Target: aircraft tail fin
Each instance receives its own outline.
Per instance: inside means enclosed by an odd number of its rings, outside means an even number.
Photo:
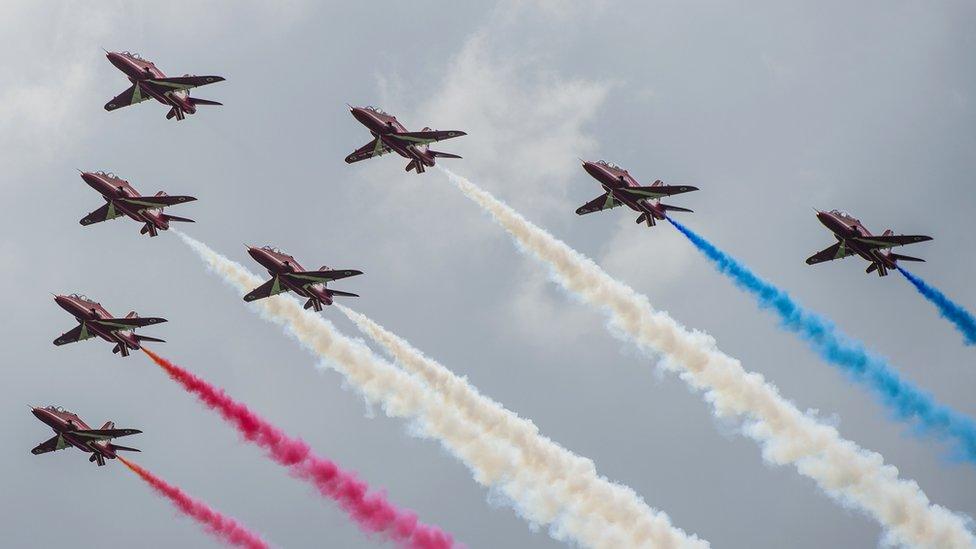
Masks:
[[[193,97],[187,97],[188,101],[195,106],[200,105],[205,105],[222,106],[223,104],[219,102],[215,101],[209,100]]]
[[[138,318],[139,316],[137,312],[135,311],[131,311],[123,318]]]
[[[113,421],[109,420],[110,421],[106,421],[100,429],[101,430],[114,429],[115,425]]]
[[[669,205],[661,203],[660,207],[667,211],[671,211],[684,212],[693,213],[693,210],[685,208]]]
[[[191,223],[195,222],[194,220],[187,218],[166,214],[162,214],[163,218],[168,222],[187,222]]]
[[[893,230],[889,229],[886,229],[882,234],[882,236],[890,236],[894,235],[894,234]]]
[[[649,186],[656,187],[661,186],[663,185],[663,181],[661,180],[657,180]]]
[[[450,153],[441,152],[441,151],[428,150],[428,153],[435,157],[440,158],[446,158],[461,159],[462,157],[458,155]]]

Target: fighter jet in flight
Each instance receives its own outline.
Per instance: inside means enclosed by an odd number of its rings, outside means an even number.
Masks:
[[[82,172],[81,176],[84,181],[102,195],[107,203],[80,220],[80,224],[85,226],[119,217],[123,215],[144,224],[140,232],[151,237],[157,236],[159,230],[168,230],[170,221],[193,222],[193,220],[163,213],[162,209],[168,206],[196,200],[193,196],[170,196],[161,191],[150,197],[142,196],[126,181],[112,173],[97,171],[95,172]]]
[[[291,256],[274,247],[266,246],[262,247],[246,246],[249,255],[267,269],[272,278],[243,297],[248,302],[268,297],[290,290],[309,300],[303,305],[305,309],[314,308],[315,311],[321,311],[323,305],[332,305],[335,296],[352,297],[360,297],[356,294],[326,288],[328,282],[362,274],[359,270],[333,270],[324,266],[315,271],[307,271]]]
[[[105,459],[115,459],[117,451],[127,451],[140,452],[134,448],[113,444],[110,439],[142,433],[135,429],[117,429],[112,421],[108,421],[100,429],[92,429],[75,414],[57,406],[46,407],[31,407],[32,414],[53,429],[55,436],[41,443],[31,450],[32,454],[39,455],[70,447],[74,447],[91,454],[89,462],[96,462],[98,466],[105,466]]]
[[[108,60],[117,68],[126,74],[132,85],[105,105],[105,110],[110,111],[129,106],[150,99],[154,99],[171,108],[165,118],[183,120],[186,114],[195,114],[197,105],[222,105],[219,102],[190,97],[188,91],[192,88],[226,80],[219,76],[199,76],[185,75],[181,77],[168,77],[151,62],[134,53],[126,52],[106,52]]]
[[[683,185],[665,185],[659,179],[649,186],[642,186],[624,169],[614,164],[602,160],[597,162],[583,161],[583,167],[587,173],[599,181],[606,192],[577,209],[576,214],[581,215],[613,208],[623,204],[640,214],[636,221],[639,224],[645,222],[649,228],[655,225],[655,220],[666,220],[666,211],[692,212],[692,210],[661,203],[659,198],[698,190],[698,187]]]
[[[345,162],[352,163],[382,155],[392,151],[410,160],[405,169],[406,171],[415,170],[418,174],[424,172],[426,167],[434,167],[436,158],[462,158],[458,155],[431,150],[427,147],[431,143],[466,135],[462,130],[432,130],[426,127],[418,132],[409,132],[395,117],[373,106],[365,107],[351,107],[352,115],[369,130],[373,137],[371,141],[346,157]]]
[[[856,254],[871,263],[865,271],[870,273],[876,270],[879,276],[886,276],[889,270],[897,268],[896,260],[923,262],[923,259],[902,255],[885,250],[892,247],[932,240],[928,235],[896,235],[889,228],[880,235],[872,235],[858,219],[843,211],[833,210],[826,212],[817,210],[817,217],[834,235],[838,242],[806,259],[806,263],[810,265],[851,256]]]
[[[141,341],[164,342],[164,340],[133,333],[133,329],[165,322],[166,319],[155,317],[140,317],[134,310],[123,318],[115,318],[100,304],[80,294],[55,295],[56,303],[76,318],[80,325],[58,337],[53,343],[58,346],[85,340],[96,336],[115,344],[113,352],[124,357],[129,355],[129,350],[139,350]]]

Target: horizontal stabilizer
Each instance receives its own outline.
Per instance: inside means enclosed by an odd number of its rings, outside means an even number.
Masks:
[[[913,257],[895,253],[889,253],[889,257],[895,260],[907,261],[920,262],[925,262],[925,260],[920,258]]]
[[[335,296],[346,297],[361,297],[357,294],[347,292],[329,289],[328,291],[331,295]]]
[[[183,222],[194,223],[195,221],[191,219],[167,214],[163,214],[164,220],[172,222]]]
[[[428,153],[434,156],[434,157],[443,158],[461,159],[462,157],[458,155],[450,153],[441,152],[441,151],[428,150]]]
[[[205,105],[222,106],[223,104],[219,102],[215,101],[198,98],[193,97],[189,97],[188,100],[191,104],[196,105]]]
[[[854,237],[851,239],[860,243],[869,245],[875,248],[888,248],[903,245],[932,240],[932,237],[924,235],[900,235],[887,234],[885,235]]]
[[[112,444],[111,443],[111,448],[115,451],[141,452],[141,450],[134,448],[120,445]]]
[[[143,335],[139,334],[134,334],[135,339],[139,341],[146,341],[160,343],[164,343],[165,340],[153,337]]]
[[[663,204],[659,204],[661,208],[667,211],[671,211],[684,212],[693,213],[693,210],[684,208],[665,204],[661,203]]]

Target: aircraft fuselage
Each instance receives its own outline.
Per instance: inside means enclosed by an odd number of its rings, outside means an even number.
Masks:
[[[153,62],[119,53],[109,52],[106,56],[113,65],[125,74],[133,85],[137,86],[142,94],[153,98],[163,104],[184,112],[192,114],[196,112],[196,106],[190,101],[187,93],[182,90],[176,90],[159,93],[151,87],[143,84],[145,80],[165,78],[165,74],[155,66]]]
[[[116,459],[116,453],[107,440],[92,440],[81,437],[73,436],[72,431],[92,429],[76,415],[65,411],[58,411],[46,408],[34,407],[30,410],[34,416],[47,425],[68,444],[85,452],[97,454],[102,458],[98,460],[103,463],[105,459]]]
[[[334,300],[333,296],[323,283],[318,283],[307,285],[301,285],[294,283],[288,278],[278,276],[285,273],[297,273],[306,271],[292,256],[255,246],[248,246],[247,250],[249,255],[266,269],[270,275],[278,280],[281,285],[303,297],[318,301],[326,305],[331,305]]]
[[[97,324],[88,321],[99,319],[107,319],[114,318],[105,308],[98,303],[73,296],[57,295],[54,299],[59,306],[73,316],[82,326],[84,330],[108,342],[118,344],[126,356],[128,349],[139,349],[140,345],[138,340],[131,331],[114,331],[106,330]]]
[[[873,235],[859,221],[843,217],[830,212],[818,211],[817,218],[825,227],[833,233],[835,237],[842,245],[867,261],[883,265],[887,269],[895,269],[897,266],[895,261],[888,253],[881,250],[869,249],[853,239],[857,237],[868,237]]]
[[[391,134],[404,133],[408,131],[395,117],[359,107],[353,107],[351,111],[354,118],[366,127],[374,137],[380,139],[385,146],[405,158],[419,162],[426,166],[431,167],[435,165],[434,156],[429,153],[426,145],[404,145],[401,141],[387,137]]]
[[[86,183],[102,195],[106,201],[111,202],[117,211],[138,222],[151,225],[158,230],[168,230],[169,222],[159,209],[139,209],[116,199],[123,198],[137,198],[141,196],[127,181],[101,173],[95,173],[83,172],[81,176]]]
[[[615,199],[638,213],[643,213],[662,221],[666,219],[665,211],[660,205],[660,200],[647,198],[635,199],[625,193],[615,191],[621,188],[641,186],[626,170],[618,170],[599,163],[584,161],[583,167],[587,173],[600,182],[605,191],[611,194]]]

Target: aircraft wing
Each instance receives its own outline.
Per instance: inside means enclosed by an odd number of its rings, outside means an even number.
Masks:
[[[888,248],[898,246],[910,244],[925,241],[932,240],[931,237],[923,235],[876,235],[878,236],[855,237],[851,239],[869,246],[874,249]]]
[[[427,131],[412,132],[394,133],[388,134],[388,137],[411,143],[422,144],[426,144],[466,135],[465,132],[457,130],[425,130]]]
[[[576,211],[577,215],[582,215],[594,212],[613,208],[621,205],[622,203],[615,198],[609,193],[605,193],[579,207]]]
[[[54,341],[54,345],[59,346],[85,340],[94,337],[87,329],[84,324],[79,324],[78,326],[61,335]]]
[[[70,446],[60,435],[57,435],[39,444],[31,450],[31,454],[38,455],[66,448]]]
[[[635,198],[657,198],[690,192],[699,190],[697,187],[684,185],[659,185],[655,186],[622,187],[614,190],[630,195]]]
[[[253,301],[259,299],[265,298],[288,291],[287,287],[281,284],[279,278],[275,277],[256,288],[243,297],[245,301]]]
[[[391,149],[385,145],[381,139],[377,138],[356,150],[347,156],[345,160],[346,163],[352,163],[378,156],[391,152]]]
[[[185,90],[225,80],[222,76],[183,76],[181,77],[169,77],[149,79],[144,82],[156,88],[161,92],[176,90]]]
[[[86,429],[84,430],[76,430],[71,432],[72,435],[91,440],[108,440],[114,438],[127,436],[142,433],[142,431],[135,429]]]
[[[79,221],[81,225],[88,225],[113,219],[124,215],[116,209],[113,203],[109,202],[90,213]]]
[[[849,257],[855,253],[841,242],[839,242],[807,258],[806,263],[810,265],[842,258]]]
[[[144,95],[141,90],[137,85],[133,85],[108,102],[104,107],[106,111],[112,111],[151,99],[152,96]]]
[[[87,321],[98,325],[111,331],[125,331],[156,324],[166,322],[166,319],[157,317],[134,317],[130,318],[95,319]]]
[[[166,195],[164,196],[121,198],[114,199],[125,203],[137,206],[141,206],[141,209],[152,209],[161,208],[173,205],[196,200],[196,198],[191,196],[170,196]]]
[[[297,279],[306,284],[322,283],[354,276],[363,275],[362,271],[354,270],[322,270],[320,271],[308,271],[293,273],[287,273],[287,276],[293,279]]]

